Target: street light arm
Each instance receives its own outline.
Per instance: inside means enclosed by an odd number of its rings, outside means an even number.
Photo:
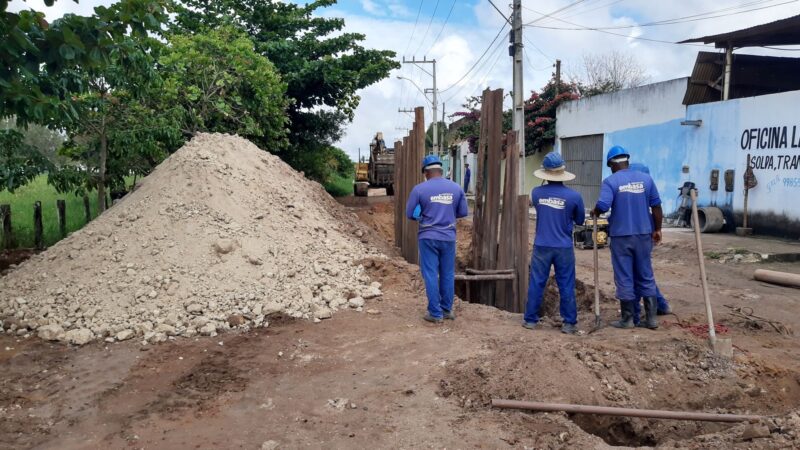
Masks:
[[[421,93],[422,93],[426,100],[430,103],[432,103],[432,102],[428,97],[426,93],[412,80],[408,78],[401,76],[397,76],[397,79],[402,80],[408,81],[409,82]]]

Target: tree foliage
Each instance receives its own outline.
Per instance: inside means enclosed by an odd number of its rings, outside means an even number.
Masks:
[[[47,171],[52,167],[51,163],[31,146],[24,142],[24,135],[17,130],[6,129],[0,131],[0,191],[7,190],[11,192],[26,184],[40,174]]]
[[[178,107],[182,132],[192,134],[200,131],[235,133],[252,140],[273,152],[285,147],[286,108],[288,103],[285,97],[285,86],[268,59],[254,51],[254,45],[244,34],[229,26],[194,34],[174,34],[169,36],[169,45],[159,62],[164,78],[162,97],[165,107]]]
[[[586,97],[606,93],[615,92],[620,90],[639,86],[650,81],[646,69],[633,55],[616,50],[612,50],[606,53],[594,55],[584,54],[580,73],[572,77],[577,84],[582,95]]]
[[[255,44],[256,51],[271,61],[287,85],[286,94],[292,101],[288,109],[290,127],[288,137],[290,144],[279,152],[280,156],[298,170],[302,170],[310,177],[323,181],[326,173],[324,165],[326,149],[341,137],[345,124],[351,120],[360,100],[357,91],[386,77],[398,64],[392,60],[395,52],[363,48],[361,43],[365,38],[363,34],[344,32],[344,19],[320,16],[323,8],[335,4],[336,0],[315,0],[302,5],[278,0],[181,0],[182,7],[176,17],[177,26],[196,34],[231,23],[245,32]]]

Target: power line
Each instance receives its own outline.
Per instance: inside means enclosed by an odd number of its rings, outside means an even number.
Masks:
[[[416,30],[418,23],[419,18],[421,13],[422,7],[424,0],[420,0],[420,2],[417,15],[415,21],[413,29],[408,41],[406,49],[404,51],[404,55],[407,53]]]
[[[601,9],[609,7],[622,2],[623,0],[614,0],[609,3],[595,7],[578,11],[579,12],[573,12],[567,16],[561,16],[565,19],[578,16]]]
[[[452,13],[457,0],[453,0],[449,11],[439,32],[431,45],[431,50],[429,50],[429,53],[438,41],[446,27],[447,24]]]
[[[548,17],[552,17],[552,15],[562,12],[587,0],[578,0],[554,11],[547,14],[543,14],[542,17],[536,19],[525,25],[529,25],[536,22]],[[523,8],[534,12],[538,14],[542,14],[530,8],[523,6]]]
[[[511,22],[509,18],[500,10],[492,0],[488,0],[488,1],[491,5],[504,19],[507,23],[511,24]]]
[[[436,3],[434,9],[427,27],[418,47],[417,48],[414,53],[416,53],[420,50],[426,39],[431,27],[433,20],[434,22],[436,11],[437,11],[440,0],[436,0]]]
[[[523,36],[523,39],[543,56],[552,62],[556,60],[555,59],[545,53],[528,38],[527,36]]]
[[[670,25],[705,20],[735,15],[771,8],[797,2],[799,0],[790,0],[781,3],[744,10],[709,16],[707,15],[720,12],[725,10],[714,11],[695,15],[639,24],[599,27],[586,27],[578,26],[578,28],[562,27],[554,27],[543,25],[526,25],[532,27],[545,29],[568,30],[584,30],[589,29],[597,31],[604,30],[615,30],[636,28],[654,26]],[[562,21],[564,20],[554,17],[552,18],[556,20]],[[764,3],[763,1],[753,3],[753,4]],[[705,15],[707,17],[697,17]]]
[[[503,23],[503,24],[497,34],[486,49],[467,72],[457,81],[448,87],[439,91],[440,92],[445,92],[450,89],[454,87],[464,80],[467,76],[478,64],[492,47],[503,32],[505,30],[507,23]]]
[[[503,41],[499,41],[493,48],[491,52],[491,56],[483,61],[480,67],[475,71],[467,78],[467,82],[471,81],[477,73],[482,72],[484,67],[486,67],[488,62],[494,57],[494,61],[491,66],[492,69],[504,52],[500,51],[503,47]],[[445,100],[446,102],[453,98],[457,96],[466,88],[468,83],[464,83]],[[485,74],[480,78],[485,78]]]
[[[582,26],[578,24],[554,17],[554,19],[576,27],[580,27],[577,31],[594,31],[602,33],[626,38],[659,43],[663,43],[677,45],[686,45],[706,48],[708,46],[701,44],[678,44],[675,42],[641,37],[639,36],[633,36],[625,34],[616,33],[602,29]],[[524,25],[529,27],[538,28],[550,29],[553,27],[544,27],[533,25]],[[531,9],[535,13],[544,15],[545,14]]]

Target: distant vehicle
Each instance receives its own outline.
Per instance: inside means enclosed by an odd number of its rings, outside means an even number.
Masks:
[[[370,144],[370,152],[369,161],[365,163],[359,162],[355,164],[356,170],[355,176],[354,191],[354,196],[367,196],[370,188],[386,188],[386,194],[390,196],[394,195],[394,174],[395,156],[393,148],[386,148],[382,132],[377,132]]]

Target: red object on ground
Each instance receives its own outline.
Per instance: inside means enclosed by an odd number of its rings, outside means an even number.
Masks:
[[[678,322],[665,322],[664,323],[677,326],[700,338],[704,338],[708,336],[709,327],[708,324],[682,324]],[[715,324],[715,332],[718,334],[727,334],[730,330],[727,326],[720,324]]]

